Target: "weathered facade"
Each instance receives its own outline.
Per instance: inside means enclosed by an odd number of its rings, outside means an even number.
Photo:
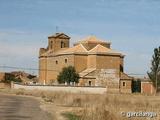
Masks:
[[[121,87],[120,92],[121,93],[132,93],[132,83],[133,77],[131,77],[126,74],[122,72],[121,71],[120,85],[120,89]]]
[[[5,80],[5,73],[4,72],[0,72],[0,82],[4,80]]]
[[[47,84],[52,83],[56,83],[57,81],[57,76],[62,69],[62,68],[70,65],[75,67],[76,71],[79,73],[80,77],[79,85],[86,86],[107,86],[107,89],[110,90],[114,91],[119,91],[120,85],[120,80],[124,80],[121,76],[123,72],[123,63],[124,55],[121,53],[110,48],[111,44],[110,42],[106,42],[98,39],[94,36],[88,37],[87,38],[76,43],[75,43],[73,47],[69,47],[69,45],[70,37],[66,35],[63,33],[56,33],[56,34],[48,37],[48,44],[47,48],[40,48],[39,57],[39,82]],[[132,80],[132,79],[128,77],[128,80]]]
[[[142,94],[146,94],[150,95],[155,94],[156,90],[152,82],[148,80],[149,81],[141,81],[141,92]]]

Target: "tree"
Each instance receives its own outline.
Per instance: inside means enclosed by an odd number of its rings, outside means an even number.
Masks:
[[[159,48],[156,48],[154,49],[154,53],[152,57],[151,66],[151,72],[148,72],[148,75],[150,79],[153,83],[154,87],[155,85],[156,91],[156,93],[159,85],[160,87],[160,73],[159,75],[160,71],[160,46]]]
[[[7,83],[11,83],[11,81],[16,82],[21,82],[23,81],[19,78],[16,78],[13,74],[7,73],[6,72],[4,80],[2,80],[2,82]]]
[[[67,82],[69,84],[72,82],[78,83],[79,79],[79,74],[77,73],[76,72],[75,68],[72,66],[67,66],[69,67],[64,67],[60,73],[59,74],[57,78],[57,79],[59,83],[63,83]]]
[[[132,91],[133,93],[138,92],[140,93],[141,91],[141,83],[140,79],[135,79],[137,80],[132,80]]]

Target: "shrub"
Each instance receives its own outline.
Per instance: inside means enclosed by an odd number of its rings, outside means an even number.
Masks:
[[[10,73],[6,74],[4,80],[1,81],[5,83],[10,83],[11,81],[16,82],[21,82],[23,81],[19,78],[17,78],[12,74],[8,74]]]
[[[62,73],[61,71],[57,78],[59,83],[65,83],[65,82],[69,84],[72,82],[78,83],[79,78],[79,74],[77,73],[76,72],[75,68],[72,66],[67,66],[69,67],[65,67],[62,69]]]

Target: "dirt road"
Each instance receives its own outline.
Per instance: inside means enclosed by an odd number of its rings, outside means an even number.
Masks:
[[[0,93],[0,120],[52,120],[51,115],[44,111],[40,109],[40,102],[37,100],[33,98],[29,97],[25,97],[13,95],[5,95]]]

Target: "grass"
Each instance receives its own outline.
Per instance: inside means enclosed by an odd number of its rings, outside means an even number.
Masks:
[[[144,111],[151,112],[155,112],[159,115],[160,109],[160,97],[159,95],[155,96],[146,96],[139,94],[102,94],[104,95],[95,94],[97,95],[80,93],[78,94],[74,93],[58,92],[51,92],[47,91],[33,90],[35,91],[21,89],[15,90],[4,90],[0,90],[2,92],[10,93],[18,95],[31,95],[36,97],[40,97],[46,101],[54,104],[58,106],[63,106],[63,114],[66,109],[66,113],[62,115],[64,116],[70,120],[128,120],[128,118],[121,115],[121,112],[127,112],[131,111],[136,112],[141,111],[146,112]],[[134,117],[136,118],[130,118],[130,120],[141,120],[150,119],[148,118],[140,117],[140,118]],[[152,118],[152,120],[159,120],[160,118],[159,116],[155,117],[157,118]],[[71,108],[73,108],[69,111],[67,111]]]
[[[66,118],[68,119],[66,120],[80,120],[80,116],[78,116],[72,113],[68,112],[64,113],[61,114]]]

